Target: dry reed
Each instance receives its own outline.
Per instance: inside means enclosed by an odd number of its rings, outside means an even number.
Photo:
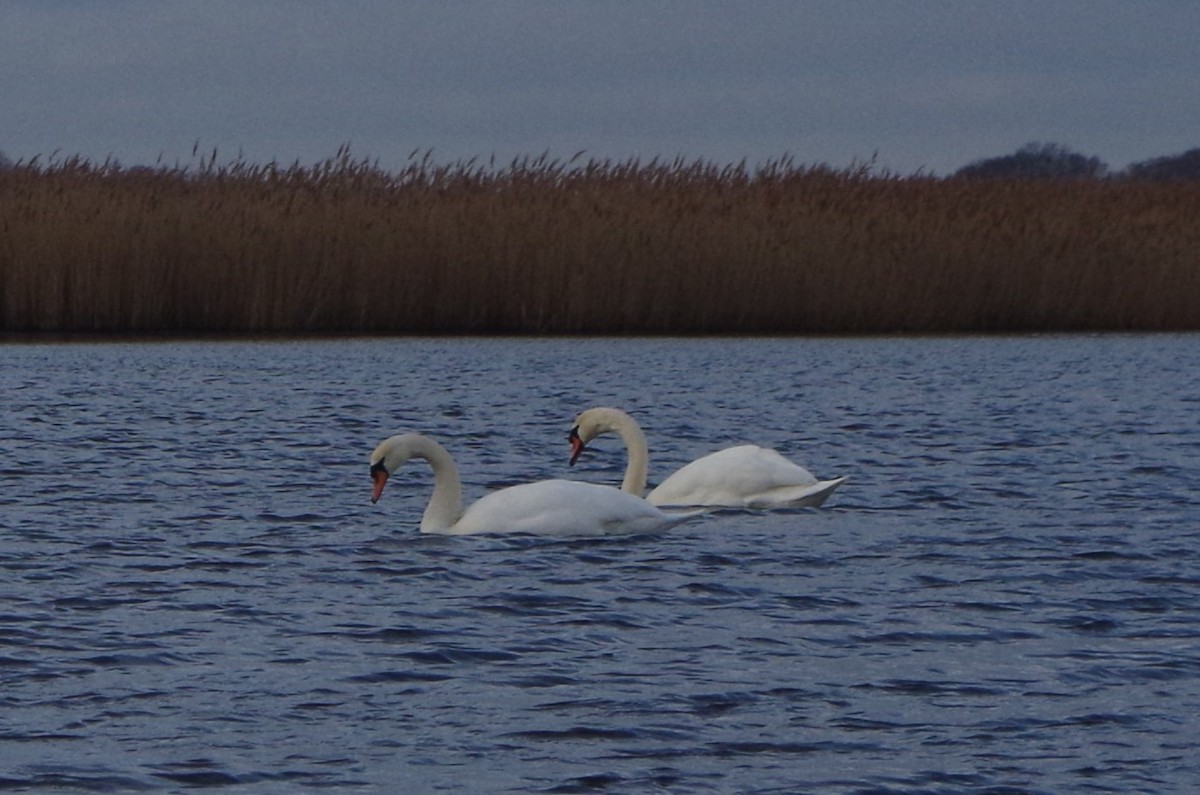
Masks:
[[[191,168],[131,169],[74,159],[0,169],[0,331],[122,333],[851,333],[1196,329],[1200,320],[1200,184],[1115,181],[984,182],[797,166],[786,158],[754,169],[695,161],[556,161],[541,157],[508,163],[436,165],[427,156],[396,172],[385,171],[346,152],[312,167],[216,163],[215,156]]]

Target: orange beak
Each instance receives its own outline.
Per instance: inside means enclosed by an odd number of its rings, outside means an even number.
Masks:
[[[388,471],[383,467],[372,468],[371,475],[373,483],[373,488],[371,500],[373,504],[379,500],[388,479]]]
[[[569,460],[569,466],[573,466],[577,461],[585,446],[578,434],[577,429],[572,429],[568,438],[571,448],[571,452]]]

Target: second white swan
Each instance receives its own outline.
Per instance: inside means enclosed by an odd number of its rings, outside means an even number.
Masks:
[[[373,483],[372,502],[377,502],[390,475],[408,459],[419,458],[428,461],[434,472],[434,490],[420,524],[421,532],[456,535],[501,532],[565,535],[593,535],[647,533],[663,530],[695,513],[667,514],[642,499],[605,485],[563,480],[548,480],[508,487],[488,494],[463,511],[461,479],[449,451],[432,439],[415,432],[389,437],[376,447],[369,460]]]
[[[650,504],[658,506],[692,506],[758,508],[819,507],[846,478],[821,481],[804,468],[789,461],[776,451],[754,445],[742,445],[724,449],[693,461],[671,475],[645,497]],[[586,410],[577,417],[569,436],[571,447],[570,465],[574,465],[587,443],[603,433],[618,433],[626,445],[629,460],[621,489],[632,495],[643,495],[647,484],[648,450],[645,436],[636,421],[627,413],[615,408],[599,407]]]

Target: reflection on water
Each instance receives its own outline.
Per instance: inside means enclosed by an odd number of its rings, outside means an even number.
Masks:
[[[204,786],[287,792],[313,788],[508,791],[999,791],[1188,791],[1200,775],[1191,747],[1198,730],[1200,668],[1197,491],[1200,472],[1200,346],[1188,335],[990,339],[624,340],[457,340],[19,345],[0,347],[6,430],[0,439],[0,567],[0,780],[14,789],[117,791]],[[499,486],[553,476],[619,483],[626,459],[619,439],[604,436],[577,468],[567,469],[566,433],[577,411],[594,404],[619,405],[637,416],[651,442],[651,483],[694,457],[743,440],[775,447],[822,477],[851,476],[823,509],[768,513],[722,511],[659,536],[602,540],[422,537],[416,530],[431,484],[427,469],[411,463],[372,507],[365,456],[384,435],[416,429],[441,439],[460,464],[468,500]]]

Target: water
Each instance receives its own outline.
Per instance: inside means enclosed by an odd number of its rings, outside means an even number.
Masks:
[[[1200,344],[1194,335],[885,340],[435,340],[27,345],[0,346],[4,428],[0,445],[0,788],[22,791],[174,791],[196,787],[255,793],[300,791],[998,793],[1191,792],[1200,775],[1194,744],[1200,728]],[[387,434],[418,429],[440,438],[458,459],[469,498],[503,485],[558,475],[618,483],[625,459],[618,439],[607,437],[572,471],[565,436],[575,412],[595,404],[621,405],[640,419],[651,442],[651,482],[706,451],[745,440],[775,446],[822,477],[852,476],[824,508],[771,513],[720,512],[656,536],[599,540],[421,536],[416,530],[431,482],[419,461],[396,473],[379,505],[370,505],[366,453]]]

